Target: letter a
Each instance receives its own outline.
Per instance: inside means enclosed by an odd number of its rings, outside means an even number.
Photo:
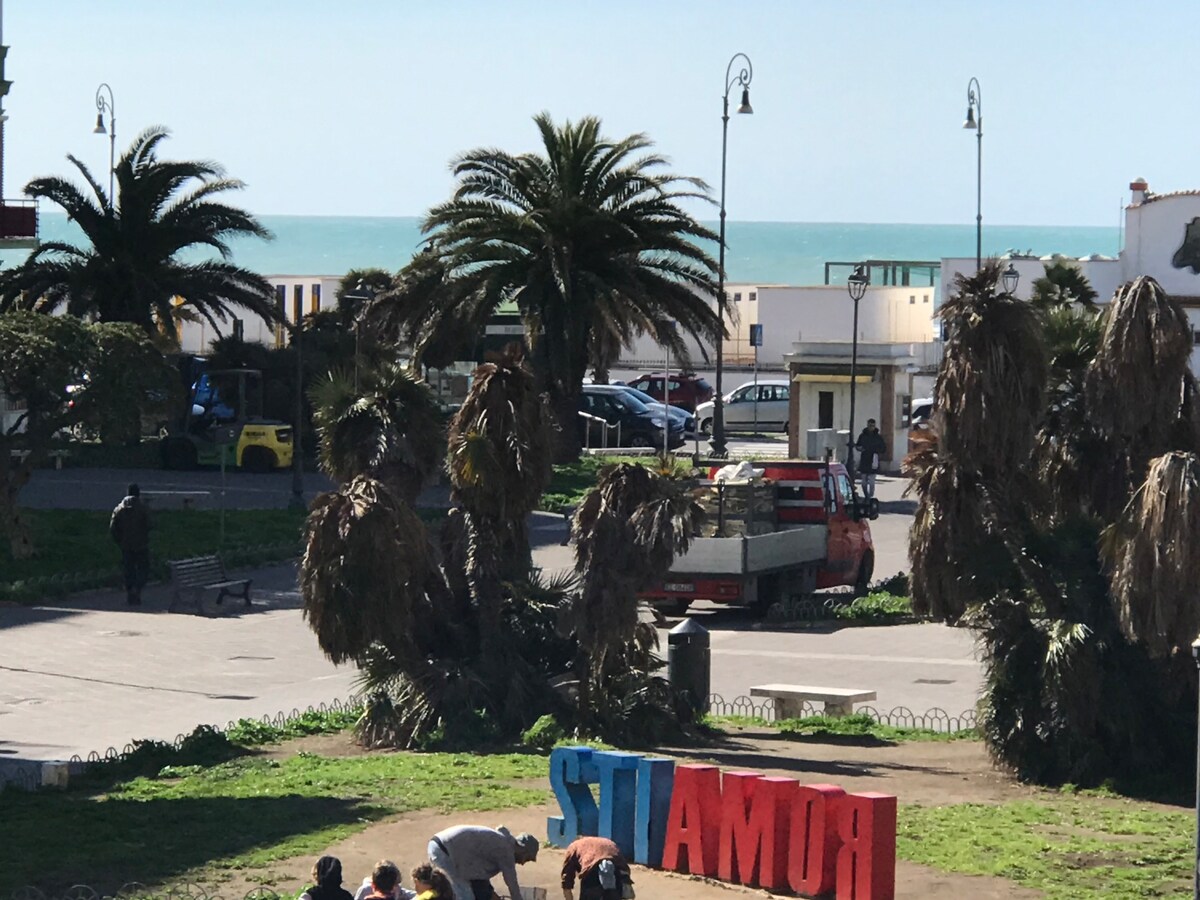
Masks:
[[[717,873],[720,832],[721,804],[720,772],[717,767],[708,765],[678,765],[676,769],[663,854],[663,869],[712,877]],[[681,857],[680,849],[686,851]]]
[[[841,842],[837,863],[837,900],[894,900],[895,889],[897,797],[876,793],[847,794],[837,805],[838,832]]]

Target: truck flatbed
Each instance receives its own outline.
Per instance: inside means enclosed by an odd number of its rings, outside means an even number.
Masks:
[[[738,576],[769,573],[793,568],[808,563],[820,563],[825,560],[827,551],[827,528],[823,523],[799,526],[764,535],[697,538],[692,541],[687,553],[676,558],[669,571],[671,575]]]

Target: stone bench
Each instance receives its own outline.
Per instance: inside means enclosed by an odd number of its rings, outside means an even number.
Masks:
[[[853,704],[876,700],[876,692],[868,690],[785,684],[769,684],[750,687],[750,696],[773,699],[776,719],[796,718],[803,717],[803,702],[823,702],[825,716],[838,717],[853,714]]]
[[[186,594],[190,593],[194,596],[196,612],[201,614],[203,594],[209,591],[219,591],[216,602],[219,606],[226,596],[237,596],[244,600],[245,607],[252,605],[249,592],[251,579],[230,579],[217,555],[210,555],[180,560],[168,561],[172,585],[172,598],[168,611],[173,611]]]

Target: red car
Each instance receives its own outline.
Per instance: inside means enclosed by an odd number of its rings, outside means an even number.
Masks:
[[[628,382],[630,386],[646,393],[661,402],[668,402],[671,406],[680,407],[694,413],[698,404],[706,402],[712,398],[714,392],[710,384],[702,377],[694,373],[670,373],[667,377],[661,372],[643,374]]]

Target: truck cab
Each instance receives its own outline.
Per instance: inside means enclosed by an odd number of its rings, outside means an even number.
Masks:
[[[761,479],[740,483],[721,483],[715,480],[718,468],[709,469],[708,478],[694,487],[694,496],[707,511],[700,535],[694,538],[688,552],[676,558],[663,582],[642,595],[648,600],[681,615],[690,603],[699,599],[765,609],[771,604],[786,597],[828,587],[851,586],[860,594],[867,590],[874,568],[874,551],[869,522],[875,508],[873,503],[857,496],[846,468],[841,463],[806,460],[769,461],[755,468],[762,473]]]

